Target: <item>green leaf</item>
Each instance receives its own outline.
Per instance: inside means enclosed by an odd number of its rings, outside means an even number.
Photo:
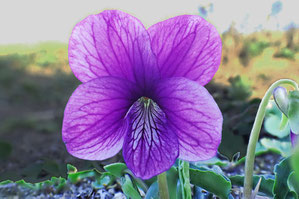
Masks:
[[[292,147],[290,142],[288,141],[283,141],[267,138],[262,138],[260,141],[261,145],[262,145],[267,149],[270,151],[272,151],[280,154],[284,157],[288,157],[292,152]]]
[[[107,172],[104,172],[106,173],[101,173],[101,175],[100,176],[96,176],[96,178],[95,182],[92,183],[92,186],[96,189],[104,188],[105,187],[109,185],[110,185],[115,182],[115,175],[114,177],[111,173]]]
[[[159,199],[159,193],[158,195],[159,191],[159,187],[157,182],[154,182],[150,187],[147,192],[145,198],[146,199]]]
[[[272,193],[274,182],[274,176],[258,175],[254,175],[253,178],[253,186],[254,188],[257,184],[260,178],[262,179],[261,182],[259,190],[259,192],[261,192],[271,197],[273,197],[273,193]],[[244,176],[238,175],[234,176],[229,177],[233,185],[242,186],[244,185]]]
[[[290,191],[295,193],[295,195],[297,195],[296,199],[297,197],[298,199],[298,197],[297,192],[299,195],[299,181],[296,177],[294,170],[293,173],[292,171],[288,177],[287,182],[287,183]]]
[[[256,145],[255,156],[258,156],[268,153],[268,152],[272,150],[270,150],[266,148],[258,142]],[[235,166],[239,165],[245,162],[246,158],[246,156],[243,157],[236,162],[235,161]],[[281,153],[276,151],[274,151],[279,154]]]
[[[36,189],[36,188],[33,184],[25,182],[24,180],[21,180],[14,182],[20,186],[25,187],[23,188]]]
[[[288,112],[289,124],[291,129],[293,133],[298,134],[299,134],[299,91],[290,91],[289,94],[289,107]]]
[[[230,163],[228,161],[224,161],[218,158],[218,157],[214,157],[212,158],[207,160],[195,162],[194,165],[198,166],[207,165],[215,165],[222,166],[226,166]]]
[[[228,197],[231,190],[231,181],[224,176],[213,171],[212,170],[201,167],[200,167],[196,169],[190,169],[190,175],[191,183],[204,189],[218,196],[223,199],[229,198]]]
[[[141,197],[139,193],[134,187],[132,182],[129,176],[129,175],[126,174],[125,177],[121,177],[121,179],[122,189],[124,193],[128,198],[137,199],[141,199]]]
[[[10,180],[6,180],[1,182],[0,181],[0,186],[3,185],[9,184],[14,182]]]
[[[0,142],[0,159],[4,159],[8,157],[11,153],[12,151],[12,147],[9,143],[1,141]]]
[[[275,102],[273,101],[272,101],[268,104],[266,112],[266,116],[265,120],[264,125],[265,130],[270,134],[275,136],[279,138],[282,138],[288,136],[290,132],[290,128],[289,126],[285,126],[286,128],[281,129],[282,123],[285,116],[284,115],[279,109]],[[287,120],[286,121],[287,123]]]
[[[288,121],[288,119],[283,113],[282,116],[280,124],[279,130],[282,131],[287,127]]]
[[[166,175],[167,173],[167,180],[168,188],[170,199],[176,199],[177,197],[177,186],[179,175],[177,170],[176,167],[172,167],[167,171]]]
[[[290,158],[285,158],[287,159],[283,159],[280,163],[275,166],[274,170],[275,176],[275,180],[273,189],[274,199],[279,199],[286,198],[290,190],[289,189],[287,182],[289,176],[291,172],[291,170],[289,162]]]
[[[94,169],[92,170],[87,170],[74,173],[70,173],[68,176],[68,178],[71,182],[75,184],[81,180],[82,179],[89,177],[97,177],[101,175],[96,171]]]
[[[108,165],[104,166],[104,169],[109,172],[113,175],[117,177],[122,177],[125,172],[124,172],[127,168],[126,164],[122,163],[115,163]]]
[[[74,166],[70,164],[67,164],[67,172],[68,174],[75,173],[77,172],[77,168]]]
[[[266,131],[270,134],[275,136],[279,138],[282,138],[288,136],[290,132],[290,127],[288,126],[284,126],[286,127],[281,130],[281,129],[282,113],[280,113],[281,116],[273,115],[268,116],[265,120],[264,127]]]
[[[299,146],[298,144],[295,148],[295,149],[292,155],[290,160],[291,162],[292,169],[294,170],[294,173],[296,177],[297,181],[299,181]]]

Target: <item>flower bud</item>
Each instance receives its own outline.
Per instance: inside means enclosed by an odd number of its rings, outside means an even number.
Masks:
[[[287,90],[283,87],[278,87],[274,89],[273,94],[274,100],[281,112],[287,116],[288,118],[288,112],[289,102]]]

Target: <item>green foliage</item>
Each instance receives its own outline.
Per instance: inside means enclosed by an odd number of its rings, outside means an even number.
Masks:
[[[241,51],[240,52],[239,56],[241,63],[245,66],[247,66],[251,58],[261,55],[264,49],[268,47],[269,47],[270,44],[266,42],[260,41],[245,41],[245,42]]]
[[[275,179],[273,189],[274,199],[277,199],[286,198],[290,191],[291,192],[290,188],[288,185],[288,178],[292,171],[291,170],[289,162],[289,158],[287,158],[283,160],[277,165],[276,164],[274,171],[275,175]]]
[[[290,160],[291,164],[292,170],[294,170],[294,175],[295,175],[298,182],[299,182],[299,145],[296,145],[295,149],[292,155]]]
[[[244,79],[239,76],[234,76],[236,77],[230,77],[229,80],[228,80],[231,85],[229,88],[228,93],[229,91],[229,97],[235,100],[244,100],[248,99],[251,95],[252,93],[250,85]]]
[[[125,177],[122,177],[121,180],[122,189],[124,193],[128,198],[137,199],[141,199],[140,193],[136,189],[134,186],[132,181],[129,175],[126,174]]]
[[[283,138],[289,136],[290,131],[290,127],[289,126],[285,124],[285,128],[281,129],[281,125],[284,117],[283,116],[285,115],[283,115],[274,101],[271,101],[268,105],[267,107],[264,125],[265,130],[270,134],[279,138]]]
[[[289,140],[279,140],[267,138],[262,138],[260,141],[261,145],[270,151],[280,154],[284,157],[288,157],[291,154],[292,148],[291,144]]]
[[[159,187],[157,182],[154,182],[149,188],[145,196],[145,199],[160,199],[159,196]]]
[[[254,188],[257,184],[260,178],[262,179],[261,182],[260,189],[259,187],[259,192],[261,192],[265,194],[270,197],[273,197],[272,188],[273,190],[274,180],[274,176],[270,175],[266,176],[267,175],[254,175],[253,178],[253,186]],[[228,178],[231,180],[232,185],[243,186],[244,180],[244,176],[242,175],[235,175]]]
[[[292,192],[298,197],[295,198],[298,198],[299,190],[299,180],[296,175],[294,171],[293,172],[292,171],[288,177],[287,181],[287,185],[288,185],[290,192]]]
[[[210,169],[202,167],[199,167],[192,169],[191,167],[190,172],[190,176],[191,184],[193,184],[206,190],[218,196],[223,199],[228,198],[231,190],[231,181],[227,178],[221,174],[217,173],[214,171]]]
[[[115,163],[108,165],[104,166],[104,169],[108,172],[109,172],[116,177],[120,177],[124,175],[123,174],[126,172],[124,171],[128,169],[127,168],[126,164],[122,163]]]
[[[299,134],[299,91],[290,91],[289,94],[289,107],[288,112],[289,122],[292,132],[296,134]]]
[[[294,60],[295,56],[295,52],[292,50],[288,48],[283,48],[275,54],[274,53],[274,57],[280,58],[284,58]]]

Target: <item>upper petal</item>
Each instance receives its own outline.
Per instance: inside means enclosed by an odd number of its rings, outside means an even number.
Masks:
[[[169,169],[174,163],[178,155],[178,142],[175,134],[168,126],[165,114],[155,102],[147,98],[141,98],[133,104],[127,116],[127,120],[129,124],[129,130],[124,143],[123,151],[124,159],[127,165],[134,174],[134,175],[143,179],[148,179],[161,173]]]
[[[102,160],[114,156],[122,147],[128,125],[124,119],[129,108],[135,99],[134,92],[134,86],[130,83],[126,81],[111,77],[106,77],[104,78],[95,79],[79,86],[74,92],[70,98],[66,107],[64,114],[62,133],[63,140],[65,143],[69,153],[79,158],[93,160]]]
[[[221,50],[222,48],[221,39],[214,26],[209,23],[199,16],[191,15],[182,15],[184,16],[179,16],[163,21],[152,26],[148,30],[151,37],[151,42],[152,48],[157,57],[159,69],[162,77],[184,77],[198,82],[202,85],[207,84],[212,78],[218,69],[221,61]]]
[[[78,79],[83,82],[86,82],[101,76],[110,76],[119,77],[139,83],[139,84],[144,83],[145,78],[153,77],[157,72],[156,60],[150,46],[150,41],[148,33],[140,21],[134,17],[121,11],[113,10],[108,10],[96,15],[90,15],[75,26],[71,35],[69,42],[69,63],[72,70]]]
[[[169,126],[177,135],[179,142],[179,158],[189,161],[196,161],[208,159],[215,156],[219,145],[221,141],[221,135],[223,118],[221,112],[213,98],[204,87],[193,81],[183,78],[170,78],[160,82],[156,90],[156,101],[164,112],[165,112]]]

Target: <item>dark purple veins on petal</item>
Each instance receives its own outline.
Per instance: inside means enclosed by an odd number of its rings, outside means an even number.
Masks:
[[[124,118],[132,103],[136,100],[134,96],[134,85],[133,85],[126,81],[111,77],[106,77],[104,78],[99,78],[80,85],[72,95],[65,109],[62,132],[63,139],[70,154],[79,158],[93,160],[101,160],[109,158],[113,156],[121,150],[128,126]]]
[[[176,136],[167,126],[167,122],[165,114],[155,102],[148,98],[142,97],[133,104],[127,116],[127,120],[129,121],[129,131],[125,139],[124,149],[123,147],[124,158],[128,166],[136,176],[145,179],[151,178],[153,176],[163,172],[171,167],[178,155],[178,144]]]
[[[215,28],[209,23],[199,16],[184,15],[182,16],[178,16],[155,24],[148,29],[148,31],[151,37],[151,42],[153,50],[157,57],[158,65],[162,77],[184,77],[196,81],[202,85],[204,85],[210,81],[218,69],[221,59],[221,39]]]
[[[149,82],[158,74],[155,57],[151,49],[149,36],[145,28],[139,20],[132,16],[123,12],[114,10],[108,10],[98,14],[89,16],[76,25],[72,33],[69,43],[69,63],[72,70],[78,79],[83,82],[87,82],[98,77],[109,76],[117,77],[135,82],[139,85],[146,86],[143,84]]]

